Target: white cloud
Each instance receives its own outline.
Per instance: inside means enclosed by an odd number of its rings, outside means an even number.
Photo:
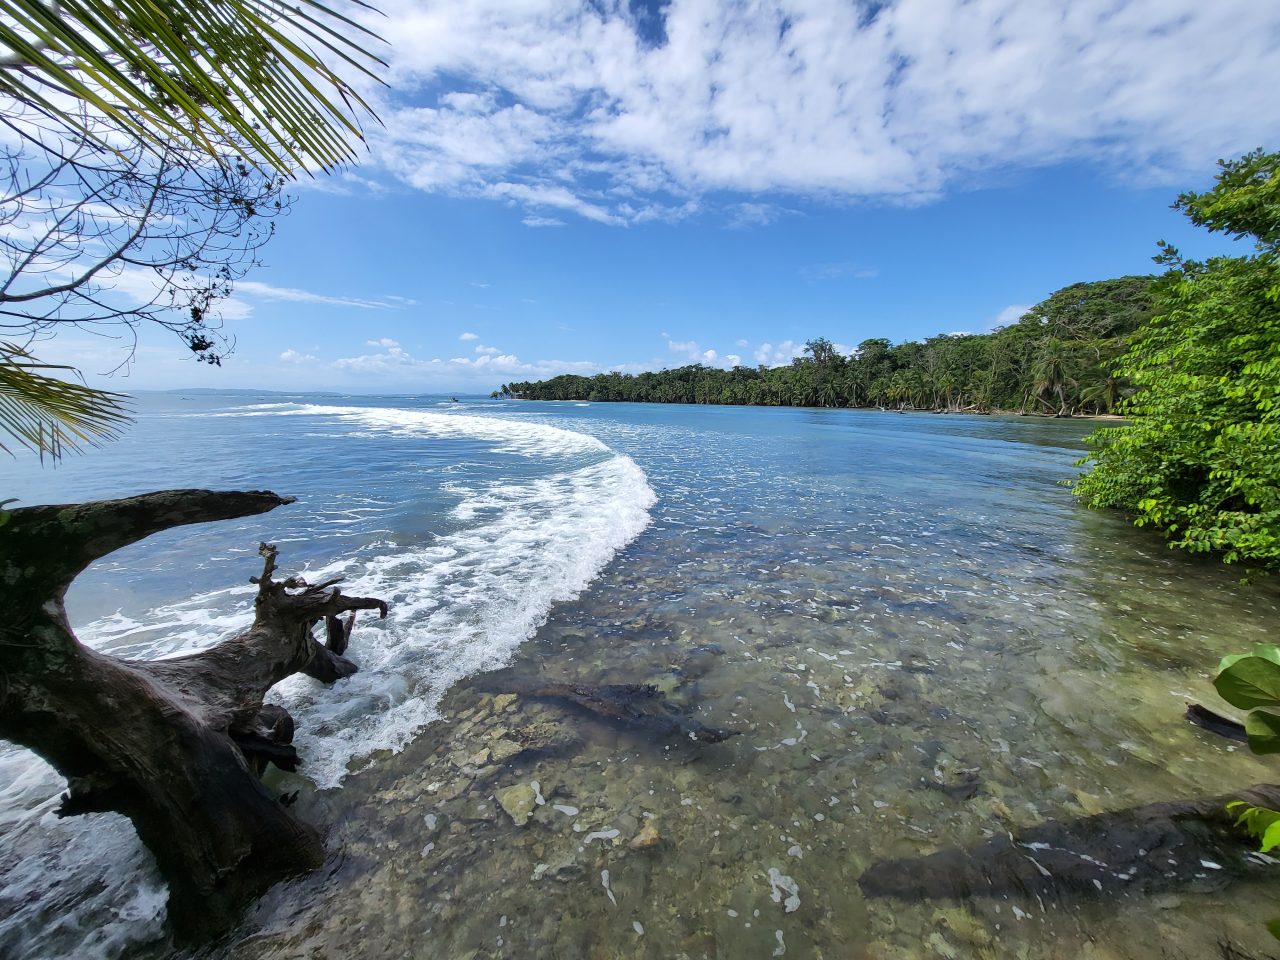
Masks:
[[[745,348],[749,347],[749,341],[744,339],[740,339],[734,342],[736,347],[745,349]]]
[[[237,295],[270,300],[278,300],[369,309],[396,309],[406,305],[412,305],[417,301],[397,296],[389,296],[373,298],[362,298],[319,294],[300,289],[274,286],[259,281],[241,280],[234,283],[234,290]]]
[[[365,385],[375,379],[389,387],[493,390],[504,382],[543,379],[565,373],[588,375],[618,369],[639,370],[628,365],[607,366],[588,361],[539,360],[527,362],[512,354],[503,354],[493,348],[477,348],[486,351],[477,357],[463,357],[422,359],[413,356],[392,340],[392,345],[380,352],[337,359],[331,365],[338,374],[358,376]]]
[[[471,341],[478,340],[479,336],[472,332],[464,332],[457,338],[461,341]]]
[[[477,354],[487,355],[492,356],[502,354],[500,349],[489,346],[479,345],[474,348],[474,352]]]
[[[317,358],[311,354],[305,354],[291,348],[285,350],[279,355],[279,359],[287,363],[295,363],[314,362]]]
[[[624,218],[611,212],[600,204],[586,200],[565,186],[555,185],[535,185],[505,181],[487,185],[480,191],[484,195],[498,199],[503,199],[531,207],[547,206],[566,211],[603,224],[618,225],[626,222]]]
[[[666,339],[669,352],[676,354],[682,359],[690,363],[700,363],[706,366],[713,366],[728,369],[741,364],[741,356],[737,354],[722,354],[714,348],[704,348],[695,341],[679,341],[673,340],[664,332],[662,336]],[[744,345],[745,341],[739,341],[739,346]]]
[[[994,329],[1016,323],[1033,305],[1012,304],[1002,309],[990,322],[988,329]]]
[[[877,271],[852,261],[836,262],[815,264],[801,268],[799,272],[804,279],[812,281],[832,280],[848,278],[859,279],[870,279],[877,276]]]
[[[745,228],[755,226],[763,226],[774,222],[784,214],[792,212],[775,204],[759,202],[741,202],[730,207],[728,211],[729,215],[728,226],[735,228]]]
[[[987,0],[942,4],[929,0],[876,4],[831,0],[729,2],[671,0],[658,32],[651,13],[640,31],[629,4],[543,0],[386,0],[380,32],[393,38],[389,98],[379,106],[387,127],[371,130],[375,160],[419,189],[501,199],[529,210],[536,223],[545,207],[610,225],[680,215],[714,194],[740,222],[766,222],[781,209],[751,196],[769,192],[834,198],[885,197],[913,203],[999,170],[1084,160],[1143,183],[1183,182],[1188,175],[1206,177],[1214,160],[1266,143],[1280,126],[1280,100],[1270,92],[1280,71],[1280,6],[1255,0],[1078,0],[1066,5]]]
[[[804,355],[804,345],[796,343],[789,339],[783,341],[776,345],[767,342],[763,343],[754,351],[754,356],[757,363],[770,367],[783,366],[791,363],[794,358]]]
[[[701,363],[705,365],[718,365],[719,354],[715,349],[703,349],[694,341],[678,341],[667,339],[668,350],[691,363]]]
[[[533,228],[544,227],[557,227],[564,226],[565,222],[557,218],[530,214],[524,217],[521,222],[525,225]]]
[[[389,348],[394,348],[399,346],[399,342],[393,339],[384,337],[379,339],[366,341],[366,345],[371,346]]]

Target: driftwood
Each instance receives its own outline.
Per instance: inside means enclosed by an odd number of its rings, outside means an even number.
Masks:
[[[32,749],[68,779],[60,816],[113,810],[130,818],[170,886],[169,918],[177,935],[189,938],[225,929],[235,921],[244,905],[280,879],[320,865],[324,850],[317,830],[293,817],[256,776],[269,762],[289,771],[297,766],[293,720],[282,707],[262,703],[265,692],[285,677],[301,672],[328,684],[357,670],[344,656],[357,610],[376,609],[385,617],[387,605],[378,599],[343,596],[332,581],[312,586],[299,578],[275,580],[277,550],[262,543],[254,621],[243,633],[198,654],[154,662],[122,660],[87,649],[73,634],[63,604],[70,582],[93,561],[151,534],[180,525],[250,516],[293,501],[270,492],[173,490],[119,500],[15,509],[0,528],[0,596],[7,614],[0,626],[0,737]],[[328,642],[317,642],[311,628],[323,621]]]
[[[931,855],[875,862],[858,879],[865,896],[906,899],[964,899],[976,896],[1028,895],[1059,896],[1063,894],[1105,896],[1166,890],[1197,884],[1221,885],[1233,880],[1271,870],[1275,861],[1252,853],[1257,843],[1235,824],[1236,816],[1225,808],[1234,800],[1274,809],[1280,806],[1280,785],[1260,785],[1218,797],[1165,802],[1061,821],[1050,820],[1008,835],[1001,835],[971,849],[948,848]]]
[[[528,697],[555,700],[575,707],[624,726],[640,730],[657,737],[678,736],[709,743],[721,742],[733,736],[740,735],[740,731],[707,726],[689,716],[667,700],[657,687],[647,684],[614,684],[595,686],[565,683],[551,683],[512,691]]]

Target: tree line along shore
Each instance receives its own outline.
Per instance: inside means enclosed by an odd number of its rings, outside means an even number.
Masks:
[[[1018,321],[988,334],[945,334],[895,345],[883,337],[864,340],[847,356],[825,337],[808,340],[803,355],[784,366],[719,368],[696,364],[641,374],[610,372],[593,376],[563,375],[542,381],[504,384],[495,396],[536,400],[617,401],[702,404],[878,408],[984,413],[999,411],[1066,417],[1110,415],[1133,388],[1112,369],[1127,350],[1132,337],[1154,314],[1153,276],[1128,276],[1116,279],[1074,284],[1059,291],[1025,313]]]

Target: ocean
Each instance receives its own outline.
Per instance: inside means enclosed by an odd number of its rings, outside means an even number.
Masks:
[[[299,500],[262,516],[165,532],[110,556],[79,577],[67,605],[82,641],[120,656],[147,659],[201,650],[249,623],[259,540],[279,545],[281,572],[346,577],[345,592],[386,598],[391,616],[359,622],[350,653],[361,672],[329,688],[295,676],[274,691],[298,724],[299,775],[272,774],[271,784],[304,792],[298,809],[329,829],[327,867],[272,891],[233,936],[201,957],[625,957],[1206,956],[1223,940],[1265,951],[1268,892],[1229,862],[1112,892],[966,889],[950,897],[884,898],[858,885],[874,866],[978,845],[1022,827],[1267,781],[1268,765],[1182,721],[1186,700],[1217,706],[1207,679],[1220,656],[1272,638],[1279,606],[1273,583],[1241,585],[1238,572],[1172,555],[1154,535],[1076,505],[1067,489],[1089,422],[861,411],[234,393],[139,396],[136,422],[119,442],[43,469],[27,458],[4,464],[0,495],[31,504],[123,496],[161,488],[271,489]],[[53,817],[62,781],[28,752],[0,746],[0,956],[17,958],[165,956],[163,881],[121,816]],[[741,733],[721,744],[688,744],[609,724],[529,691],[556,683],[652,683],[691,718]],[[529,782],[541,801],[519,826],[498,797]]]

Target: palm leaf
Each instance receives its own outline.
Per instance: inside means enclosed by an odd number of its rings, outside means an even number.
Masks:
[[[56,460],[68,452],[75,452],[118,436],[121,427],[129,421],[124,395],[97,389],[49,375],[49,371],[72,371],[72,367],[41,363],[26,350],[16,344],[0,342],[0,437],[8,437],[10,443]],[[0,439],[0,450],[13,454],[11,447]]]
[[[234,134],[243,140],[261,162],[287,174],[317,166],[324,170],[357,158],[353,139],[362,139],[361,118],[377,116],[350,81],[325,64],[324,57],[346,64],[356,77],[379,81],[374,70],[386,63],[368,48],[380,39],[367,28],[317,0],[177,0],[0,0],[0,68],[0,93],[54,112],[67,124],[87,136],[93,135],[71,111],[54,107],[53,92],[65,92],[96,107],[126,128],[158,139],[187,138],[212,153],[212,143]]]

